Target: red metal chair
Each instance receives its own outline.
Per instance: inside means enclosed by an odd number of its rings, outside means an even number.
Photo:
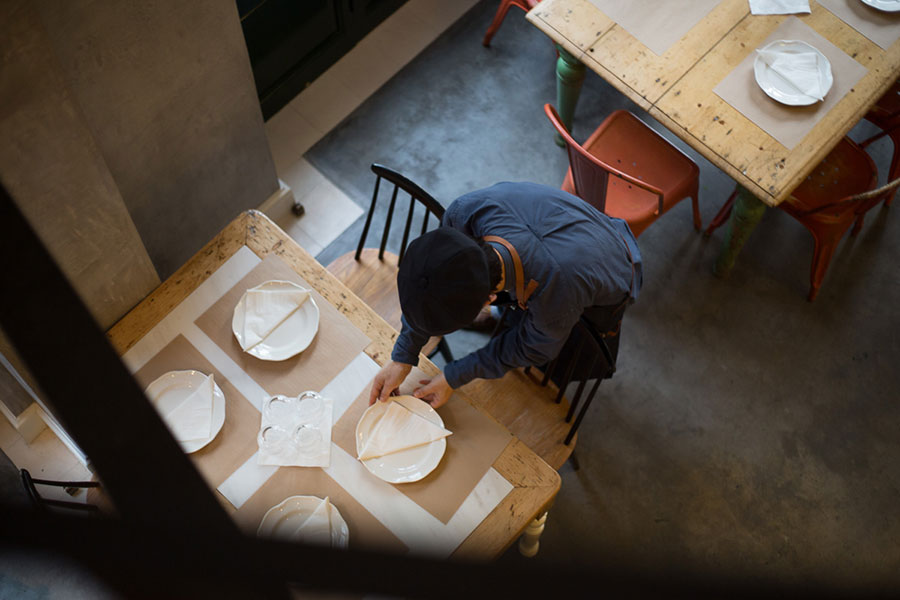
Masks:
[[[541,0],[501,0],[500,4],[492,22],[487,31],[482,42],[484,47],[489,47],[492,38],[499,28],[503,21],[510,7],[515,6],[527,12],[536,6]]]
[[[856,235],[862,226],[865,213],[879,203],[884,194],[900,186],[900,177],[877,189],[877,168],[868,153],[846,136],[779,207],[796,219],[810,231],[814,239],[814,249],[811,267],[809,301],[814,300],[820,288],[831,259],[843,235],[852,227],[851,235]],[[728,219],[737,191],[734,191],[706,230],[706,236]]]
[[[583,145],[576,142],[565,128],[556,110],[550,104],[544,104],[546,114],[567,145],[570,166],[562,186],[563,190],[577,195],[608,215],[626,220],[635,236],[639,236],[648,226],[679,202],[688,197],[692,199],[694,228],[700,231],[701,221],[698,204],[699,168],[690,158],[631,113],[624,110],[615,111],[607,117]]]
[[[889,136],[893,144],[893,152],[888,172],[887,181],[891,181],[900,176],[900,79],[898,79],[890,89],[881,97],[864,118],[879,127],[882,131],[859,143],[860,147],[865,148],[878,139],[885,136]],[[890,206],[896,193],[889,193],[884,196],[885,205]]]

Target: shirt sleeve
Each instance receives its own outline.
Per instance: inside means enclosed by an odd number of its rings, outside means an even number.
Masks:
[[[391,356],[392,360],[396,362],[413,365],[414,366],[418,364],[420,351],[431,337],[426,334],[422,333],[414,329],[407,321],[405,317],[401,316],[402,328],[393,348]]]
[[[508,370],[519,367],[543,365],[556,357],[564,345],[579,316],[577,312],[550,322],[538,324],[530,311],[526,311],[518,325],[505,331],[491,340],[482,348],[460,359],[447,364],[444,370],[445,379],[454,390],[476,378],[490,379],[502,377]]]

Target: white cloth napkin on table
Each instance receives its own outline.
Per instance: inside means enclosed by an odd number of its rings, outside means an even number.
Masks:
[[[331,546],[332,542],[330,507],[329,497],[326,496],[318,505],[314,511],[290,534],[289,539],[303,542],[309,544]]]
[[[818,62],[821,56],[814,52],[783,52],[776,50],[757,50],[758,54],[772,70],[780,76],[799,93],[823,101],[824,95],[821,84]]]
[[[451,435],[450,431],[433,423],[396,401],[391,401],[385,412],[374,427],[365,445],[359,455],[359,460],[365,460],[382,456],[429,443]]]
[[[245,293],[244,300],[243,321],[239,327],[243,337],[239,341],[243,350],[248,350],[262,341],[304,303],[309,296],[309,291],[298,289],[286,289],[276,290],[252,288]]]
[[[192,393],[166,415],[165,420],[175,438],[180,442],[209,438],[211,431],[211,423],[214,386],[214,377],[211,373]]]
[[[807,13],[811,12],[808,0],[749,0],[751,14],[756,15],[773,15],[784,14]]]

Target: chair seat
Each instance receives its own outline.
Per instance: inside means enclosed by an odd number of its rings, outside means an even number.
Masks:
[[[343,283],[398,332],[402,327],[401,317],[402,313],[397,285],[398,255],[384,251],[384,260],[378,260],[378,248],[364,248],[361,253],[359,261],[355,260],[355,253],[351,251],[339,257],[327,265],[326,269]],[[426,356],[430,355],[440,341],[441,337],[432,337],[422,350]]]
[[[630,112],[619,109],[608,116],[582,146],[589,153],[605,163],[663,191],[665,211],[688,195],[693,183],[699,175],[699,168],[689,157]]]
[[[615,177],[610,177],[604,212],[610,216],[627,221],[634,235],[638,237],[659,215],[659,204],[658,197],[654,194]],[[560,189],[577,196],[570,167]]]
[[[399,331],[402,327],[401,320],[402,311],[400,305],[397,285],[398,255],[388,252],[384,252],[384,260],[379,260],[377,248],[364,248],[358,262],[354,258],[354,252],[349,252],[339,257],[327,265],[326,269],[349,288],[395,329]]]
[[[867,190],[875,189],[877,181],[877,168],[867,153],[861,150],[846,136],[836,146],[779,207],[804,223],[813,220],[830,224],[846,222],[847,226],[855,220],[861,208],[868,209],[858,203],[850,203],[840,204],[818,212],[810,212]]]

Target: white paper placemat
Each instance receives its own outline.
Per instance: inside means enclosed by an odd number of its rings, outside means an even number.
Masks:
[[[887,49],[900,38],[900,12],[892,13],[878,10],[865,4],[859,0],[817,0],[820,4],[850,26],[883,49]]]
[[[657,55],[662,55],[719,4],[723,0],[590,0],[590,2],[634,37]]]
[[[795,147],[813,128],[848,92],[865,74],[868,70],[796,17],[789,17],[768,37],[758,47],[762,48],[771,42],[781,39],[802,40],[815,47],[827,57],[831,64],[834,81],[823,102],[807,106],[788,106],[780,103],[766,95],[755,80],[753,66],[756,55],[755,48],[748,48],[748,56],[713,89],[715,93],[788,149]]]

